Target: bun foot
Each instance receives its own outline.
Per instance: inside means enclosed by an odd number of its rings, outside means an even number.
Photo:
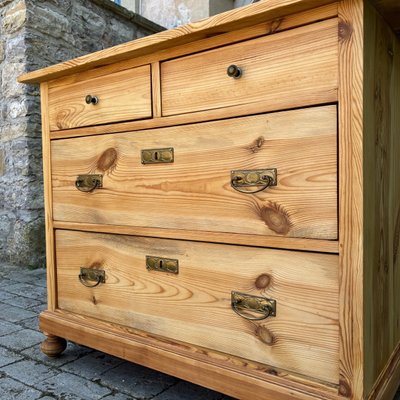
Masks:
[[[49,357],[52,358],[58,357],[65,349],[67,345],[67,341],[64,339],[60,337],[52,335],[47,335],[47,340],[43,341],[40,347],[42,352]]]

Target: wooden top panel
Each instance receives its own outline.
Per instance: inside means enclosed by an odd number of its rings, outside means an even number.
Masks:
[[[171,30],[165,31],[90,54],[36,71],[25,74],[19,77],[19,82],[26,83],[38,83],[52,80],[60,77],[125,60],[184,44],[197,40],[258,24],[266,21],[331,3],[335,3],[335,0],[264,0],[257,3],[222,13],[204,20],[185,25]]]

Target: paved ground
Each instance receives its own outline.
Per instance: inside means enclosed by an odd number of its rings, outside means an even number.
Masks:
[[[24,270],[0,266],[0,400],[48,400],[52,399],[65,400],[129,400],[137,399],[172,400],[230,400],[227,396],[206,389],[96,351],[71,343],[60,358],[50,360],[39,351],[39,344],[44,338],[38,330],[38,313],[46,307],[45,270]],[[400,400],[400,391],[396,399]]]

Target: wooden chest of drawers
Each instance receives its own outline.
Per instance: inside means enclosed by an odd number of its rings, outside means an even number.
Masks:
[[[20,82],[41,83],[48,271],[48,310],[40,315],[40,328],[48,336],[41,349],[54,357],[65,349],[65,338],[244,399],[391,399],[400,381],[400,111],[400,49],[397,37],[370,3],[360,0],[266,0],[253,5],[22,76]],[[380,11],[389,11],[390,1],[380,3]],[[400,6],[394,5],[391,12],[399,12]]]

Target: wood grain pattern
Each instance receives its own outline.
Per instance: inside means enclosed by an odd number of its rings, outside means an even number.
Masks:
[[[399,113],[400,105],[400,46],[396,37],[373,7],[366,3],[364,11],[365,40],[364,51],[364,149],[365,153],[364,174],[364,264],[365,277],[364,281],[365,315],[364,319],[365,339],[365,393],[368,394],[399,343],[400,337],[400,258],[399,254],[400,240],[400,137],[399,133],[400,121]]]
[[[207,109],[223,108],[243,104],[260,102],[273,104],[277,100],[280,108],[293,108],[292,99],[303,101],[305,105],[316,104],[313,93],[336,91],[338,83],[337,69],[337,18],[330,20],[221,48],[161,63],[162,114],[166,116],[199,111]],[[227,76],[227,67],[232,64],[238,65],[243,71],[243,75],[239,80]]]
[[[205,347],[320,379],[334,384],[338,382],[338,281],[337,256],[289,252],[148,238],[128,237],[80,232],[56,231],[56,250],[58,270],[58,302],[61,309],[129,326],[172,339]],[[277,317],[258,322],[250,322],[236,315],[230,307],[230,295],[232,290],[276,299],[278,311]],[[146,254],[179,259],[179,275],[147,271],[145,267]],[[106,283],[94,289],[85,288],[77,278],[81,266],[106,270]]]
[[[156,130],[53,141],[52,148],[54,219],[60,221],[121,225],[220,232],[253,235],[329,239],[337,239],[337,199],[336,106],[326,106],[215,122]],[[278,168],[278,185],[255,195],[239,193],[230,186],[231,169]],[[175,147],[175,163],[160,165],[141,165],[141,149]],[[74,183],[78,174],[104,173],[103,188],[90,193],[82,193],[76,189]],[[109,160],[111,152],[115,157]]]
[[[364,398],[363,379],[364,360],[363,323],[364,301],[363,287],[363,144],[363,0],[342,0],[339,4],[339,139],[339,234],[340,306],[340,378],[339,395],[345,398],[359,400]]]
[[[285,237],[236,234],[206,231],[190,231],[183,229],[145,227],[98,224],[91,224],[76,222],[53,221],[54,228],[60,229],[107,233],[130,235],[150,237],[170,238],[195,241],[233,244],[248,245],[281,249],[288,249],[306,251],[311,251],[329,253],[339,253],[338,241],[315,239],[291,238]]]
[[[143,38],[106,49],[36,71],[25,74],[19,78],[19,82],[30,83],[37,83],[54,79],[67,75],[129,59],[145,55],[176,46],[182,45],[211,36],[256,25],[274,19],[278,19],[289,14],[293,14],[331,3],[333,0],[266,0],[247,7],[243,7],[214,16],[206,20],[199,21]]]
[[[100,135],[106,133],[114,133],[143,130],[163,127],[183,125],[198,122],[210,121],[275,111],[280,111],[288,107],[297,108],[306,106],[304,99],[300,98],[290,98],[289,104],[287,99],[278,97],[271,103],[264,102],[239,105],[226,108],[207,110],[198,112],[172,116],[120,123],[65,130],[53,131],[50,134],[51,139],[58,139],[87,136]],[[325,104],[337,102],[338,98],[337,90],[330,92],[322,92],[318,93],[314,92],[313,97],[312,105]]]
[[[53,211],[52,207],[53,203],[52,190],[51,152],[49,123],[48,100],[48,87],[47,83],[42,83],[40,87],[42,114],[41,113],[42,131],[42,142],[43,164],[44,197],[45,217],[46,256],[47,286],[47,304],[48,310],[53,311],[55,310],[57,305],[56,300],[56,270],[54,248]]]
[[[395,399],[396,393],[398,391],[400,379],[400,342],[393,352],[388,361],[385,367],[381,372],[373,387],[368,396],[368,400],[391,400]]]
[[[154,118],[162,117],[161,116],[162,112],[161,107],[161,93],[160,70],[160,64],[159,62],[155,62],[151,64],[151,79],[152,95],[153,117]]]
[[[179,57],[222,46],[239,42],[253,38],[272,34],[326,19],[337,17],[338,12],[337,7],[337,3],[333,3],[307,11],[283,16],[264,21],[261,23],[244,28],[226,32],[219,32],[206,37],[203,39],[158,51],[139,57],[137,57],[81,72],[69,75],[49,82],[52,87],[58,86],[62,86],[101,76],[108,75],[115,72],[128,69],[142,65],[149,64]]]
[[[57,130],[122,121],[152,117],[150,66],[147,65],[111,74],[105,77],[99,77],[63,86],[49,87],[49,108],[50,130]],[[85,99],[87,95],[97,96],[99,100],[98,105],[86,104]]]
[[[167,342],[116,324],[112,324],[95,319],[57,310],[56,312],[43,312],[40,317],[40,328],[44,331],[51,331],[64,336],[70,340],[105,352],[164,372],[178,377],[228,394],[240,399],[264,400],[270,398],[277,400],[322,400],[326,399],[337,400],[337,395],[332,394],[332,388],[328,386],[317,385],[310,381],[306,383],[292,382],[292,375],[286,373],[285,378],[275,375],[273,371],[265,373],[262,378],[245,372],[240,362],[236,359],[199,348],[191,347],[175,342]],[[234,364],[228,366],[231,360]]]

